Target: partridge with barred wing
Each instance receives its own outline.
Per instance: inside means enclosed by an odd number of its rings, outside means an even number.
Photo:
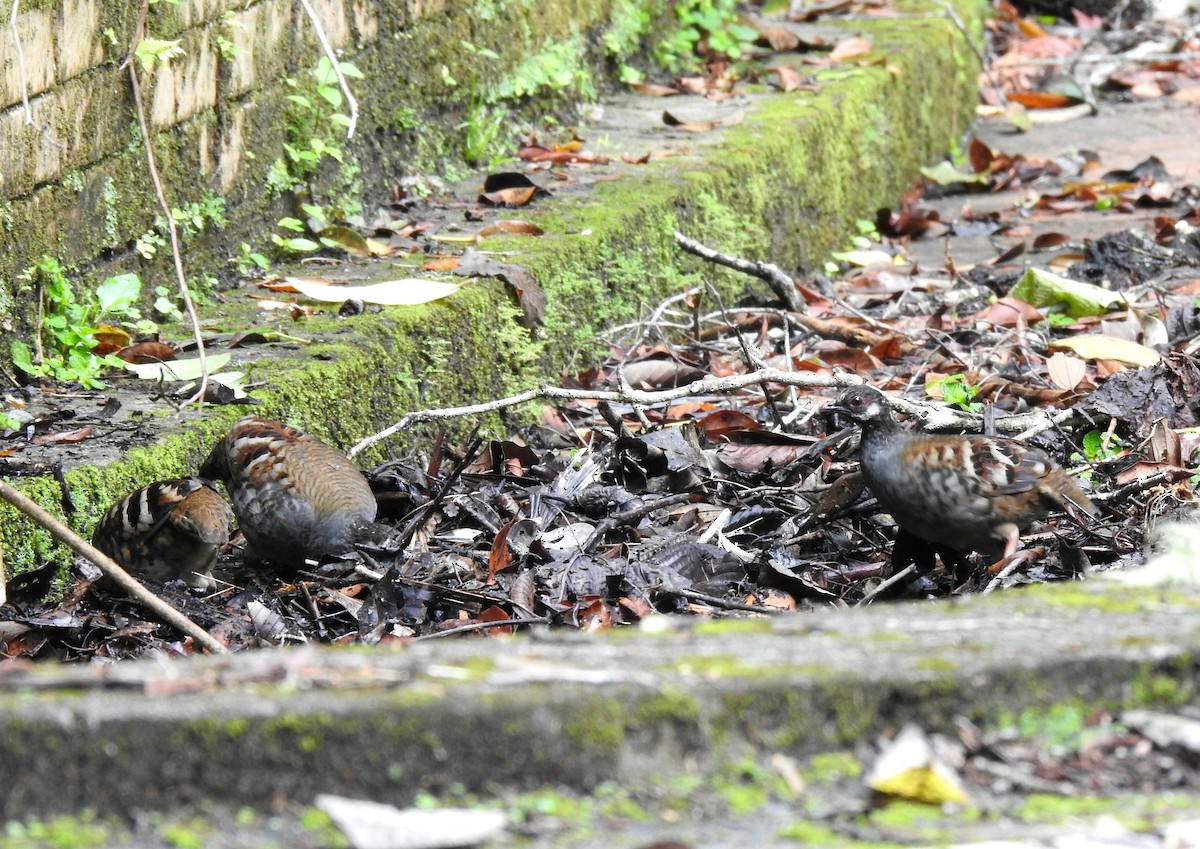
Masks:
[[[388,529],[373,522],[378,506],[364,475],[347,457],[333,447],[277,421],[248,415],[234,423],[227,435],[214,446],[200,472],[224,483],[251,557],[282,565],[299,566],[306,560],[352,552],[355,543],[378,540]]]
[[[1099,512],[1077,482],[1041,450],[1012,439],[973,435],[939,435],[909,431],[896,421],[882,393],[871,386],[848,388],[826,407],[826,411],[845,415],[860,425],[862,433],[860,465],[865,482],[882,507],[893,516],[900,528],[919,538],[959,551],[995,551],[1003,542],[1005,560],[1015,551],[1021,532],[1051,512],[1065,509],[1068,503],[1094,516]]]
[[[158,482],[130,493],[111,506],[102,516],[93,534],[93,545],[131,572],[160,581],[182,579],[194,588],[209,589],[215,584],[210,573],[220,547],[229,541],[229,508],[211,482],[193,477]]]

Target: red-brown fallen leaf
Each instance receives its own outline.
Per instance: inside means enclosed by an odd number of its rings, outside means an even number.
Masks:
[[[707,414],[697,422],[697,429],[706,439],[712,442],[718,442],[735,432],[756,431],[762,430],[761,425],[753,418],[746,414],[735,410],[723,409]]]
[[[303,305],[293,302],[290,306],[290,316],[293,321],[312,318],[314,314],[314,308],[310,305]]]
[[[648,602],[643,599],[624,596],[618,600],[618,604],[627,610],[638,620],[644,619],[656,613],[654,609]]]
[[[512,562],[513,558],[507,543],[508,534],[513,524],[513,519],[503,525],[497,533],[493,541],[489,554],[489,563],[487,577],[485,581],[485,585],[491,585],[495,583],[495,574],[507,568]]]
[[[1190,476],[1195,472],[1166,463],[1152,462],[1138,462],[1118,472],[1114,477],[1114,484],[1119,487],[1142,478],[1165,472],[1172,479],[1179,480]]]
[[[1038,235],[1034,240],[1033,245],[1034,249],[1045,249],[1059,246],[1070,241],[1070,237],[1067,234],[1058,232],[1049,232]]]
[[[175,359],[176,355],[175,349],[166,343],[155,341],[148,341],[134,344],[120,350],[115,354],[121,359],[129,363],[140,364],[169,361]]]
[[[1124,363],[1113,360],[1101,359],[1095,361],[1097,378],[1102,379],[1129,369]]]
[[[480,611],[480,612],[475,618],[477,622],[483,623],[504,621],[512,618],[505,610],[497,605],[492,605]],[[494,636],[508,635],[513,633],[513,626],[509,625],[498,626],[486,629],[484,633]]]
[[[854,36],[837,43],[827,57],[833,62],[839,62],[862,57],[870,53],[872,48],[870,43],[867,39],[860,36]]]
[[[791,66],[777,66],[766,70],[776,73],[779,78],[779,87],[784,92],[790,92],[799,89],[803,83],[803,78],[797,69]]]
[[[495,191],[481,193],[479,197],[482,201],[495,206],[517,207],[526,205],[531,201],[538,190],[536,186],[516,187],[501,189]]]
[[[518,157],[523,160],[536,163],[548,162],[552,164],[606,164],[611,160],[606,156],[580,152],[575,148],[551,150],[538,145],[531,145],[520,148],[518,152]]]
[[[93,427],[87,426],[64,432],[38,434],[33,438],[32,442],[37,445],[68,444],[81,442],[92,435]]]
[[[1173,294],[1191,297],[1200,296],[1200,277],[1173,289],[1172,292]]]
[[[672,87],[643,81],[630,84],[630,88],[636,93],[643,96],[658,97],[663,97],[681,94],[680,90]]]
[[[622,154],[622,160],[629,164],[645,164],[650,160],[651,154],[648,150],[646,153],[639,156],[635,156],[631,154],[627,153]]]
[[[437,271],[448,271],[457,268],[459,264],[459,257],[441,257],[423,263],[421,267],[426,270]]]
[[[1046,363],[1048,375],[1052,383],[1061,388],[1067,390],[1075,389],[1083,380],[1087,371],[1087,365],[1085,361],[1073,356],[1067,355],[1061,352],[1056,352],[1049,357]]]
[[[968,150],[968,157],[973,173],[979,174],[988,171],[995,159],[995,155],[988,145],[976,137],[972,137]]]
[[[1046,109],[1059,108],[1077,103],[1077,99],[1069,97],[1064,95],[1046,92],[1013,92],[1006,95],[1009,101],[1016,102],[1029,109]]]
[[[762,605],[769,608],[779,609],[793,611],[798,607],[795,599],[792,595],[775,590],[767,589],[761,600]]]
[[[684,385],[707,376],[705,371],[694,366],[671,358],[654,357],[627,363],[623,368],[625,379],[631,386],[647,390],[665,389]]]
[[[542,229],[531,223],[516,219],[498,219],[491,224],[481,229],[476,235],[480,238],[501,234],[539,236],[545,234]]]
[[[817,352],[821,362],[830,367],[841,367],[857,373],[861,373],[884,367],[881,361],[863,349],[848,346],[838,343],[839,347],[833,347]]]
[[[608,605],[601,599],[594,599],[584,605],[583,600],[577,610],[577,618],[581,629],[590,632],[610,629],[612,625],[612,615]]]
[[[738,471],[760,473],[765,469],[784,467],[809,454],[812,445],[798,443],[772,442],[755,443],[727,442],[717,446],[716,453],[721,462],[730,468]],[[764,439],[780,435],[763,432]]]
[[[980,320],[988,322],[999,327],[1016,327],[1021,320],[1028,324],[1032,324],[1042,320],[1043,316],[1036,308],[1025,302],[1007,296],[983,309],[976,317]]]

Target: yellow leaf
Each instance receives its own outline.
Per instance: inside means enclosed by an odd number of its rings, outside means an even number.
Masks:
[[[1081,334],[1069,338],[1053,341],[1050,347],[1054,349],[1071,351],[1083,359],[1097,360],[1102,359],[1113,360],[1135,367],[1147,367],[1157,364],[1161,358],[1159,354],[1151,348],[1132,341],[1099,334]]]

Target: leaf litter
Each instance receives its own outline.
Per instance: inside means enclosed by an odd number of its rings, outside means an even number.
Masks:
[[[1006,152],[975,138],[964,160],[933,170],[890,210],[879,210],[871,238],[838,255],[834,280],[797,279],[793,298],[806,312],[788,311],[764,289],[724,306],[702,289],[660,304],[648,320],[610,332],[611,357],[564,380],[567,389],[655,392],[770,367],[797,377],[725,393],[682,394],[654,405],[580,399],[542,406],[539,422],[503,440],[456,443],[440,437],[428,457],[397,460],[368,472],[385,520],[397,529],[392,545],[284,575],[244,562],[236,543],[222,558],[223,589],[203,599],[171,586],[160,589],[187,613],[234,648],[295,642],[401,642],[456,633],[489,635],[540,623],[591,629],[616,628],[668,613],[737,616],[862,603],[886,597],[937,597],[1086,574],[1140,563],[1148,527],[1191,504],[1199,375],[1192,361],[1200,336],[1196,186],[1174,179],[1158,159],[1102,165],[1095,154],[1052,158]],[[888,587],[894,525],[861,488],[849,435],[831,432],[819,410],[852,371],[896,395],[942,404],[942,421],[979,428],[978,407],[1002,427],[1041,422],[1031,439],[1088,481],[1106,516],[1089,524],[1061,517],[1023,539],[1030,556],[1017,570],[995,577],[977,557],[966,575],[941,567]],[[10,587],[9,654],[27,657],[115,657],[192,651],[78,567],[64,592],[46,605],[47,573],[24,574]],[[332,231],[329,238],[353,254],[408,253],[440,227],[400,194],[368,236]],[[504,278],[529,328],[540,324],[545,296],[522,267],[467,251],[437,260],[437,270]],[[578,140],[542,143],[530,137],[519,155],[538,170],[606,165]],[[502,172],[489,179],[475,205],[530,203],[546,190],[523,174]],[[1041,36],[1012,15],[990,24],[1011,69]],[[1068,218],[1137,217],[1142,226],[1085,239],[1046,228]],[[982,235],[994,241],[990,258],[957,260],[953,245]],[[1006,69],[999,77],[1013,92],[1047,77]],[[869,55],[869,43],[823,46],[845,62]],[[497,231],[537,235],[533,224],[498,219]],[[286,281],[323,299],[328,279]],[[949,239],[941,266],[929,262],[927,245]],[[813,49],[773,32],[763,39],[796,50]],[[950,384],[970,391],[946,414]],[[69,428],[61,441],[87,438],[87,428]],[[1071,56],[1047,43],[1038,58]],[[170,365],[176,377],[189,366],[186,358]],[[1111,86],[1097,90],[1122,99],[1128,93]],[[723,69],[711,66],[709,94]],[[937,408],[908,405],[914,415]],[[694,85],[680,77],[671,91]]]

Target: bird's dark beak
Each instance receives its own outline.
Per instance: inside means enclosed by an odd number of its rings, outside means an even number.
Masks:
[[[850,417],[848,410],[836,400],[827,403],[822,409],[822,414],[828,424],[827,432],[831,432],[849,429],[856,424]]]

